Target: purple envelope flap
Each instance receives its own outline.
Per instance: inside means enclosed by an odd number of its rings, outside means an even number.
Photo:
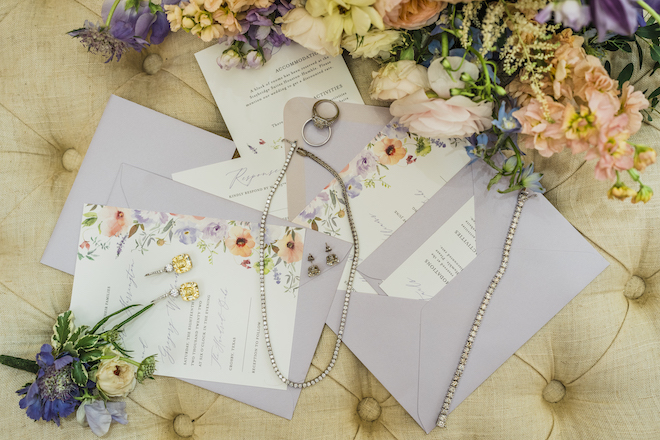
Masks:
[[[425,302],[399,298],[394,298],[358,292],[352,292],[343,341],[365,364],[369,370],[390,392],[405,409],[417,404],[419,382],[418,373],[420,355],[419,347],[421,312]],[[344,301],[345,291],[338,291],[327,321],[331,329],[337,334]],[[420,423],[414,412],[408,412]],[[386,384],[397,384],[394,388]]]
[[[480,328],[463,376],[453,398],[451,410],[457,406],[599,274],[609,265],[545,198],[539,196],[526,201],[514,239],[506,272],[493,295]],[[434,426],[480,303],[491,280],[500,265],[504,236],[499,236],[500,246],[486,249],[434,298],[422,310],[419,404],[419,413],[423,428],[429,432]],[[503,195],[491,193],[494,198],[508,197],[514,201],[504,208],[498,203],[497,210],[512,212],[516,199],[516,194]],[[480,206],[491,206],[487,201]]]
[[[256,223],[261,219],[261,213],[253,209],[193,188],[129,165],[124,164],[112,192],[120,201],[124,199],[130,207],[162,212],[176,212],[209,217],[244,220]],[[300,286],[299,293],[290,366],[290,378],[295,381],[304,380],[317,345],[352,245],[344,241],[310,230],[306,230],[305,252],[321,255],[325,253],[325,243],[330,244],[334,252],[341,258],[340,263],[324,270],[324,278],[317,277]],[[185,380],[191,383],[286,418],[291,419],[301,389],[280,390],[203,381]],[[269,215],[267,222],[274,225],[299,226]],[[157,188],[157,190],[145,192],[143,188]],[[112,204],[118,200],[110,199],[108,204]]]

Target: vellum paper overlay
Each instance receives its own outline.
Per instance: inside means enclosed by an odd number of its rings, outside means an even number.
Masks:
[[[71,309],[80,322],[93,322],[129,304],[145,304],[183,283],[195,281],[199,286],[200,298],[189,303],[177,297],[169,297],[157,303],[138,320],[131,322],[123,334],[125,345],[137,359],[157,353],[157,374],[181,378],[278,389],[287,388],[273,374],[263,336],[258,281],[257,225],[244,222],[88,204],[84,209],[71,305]],[[288,374],[291,354],[302,258],[304,249],[305,229],[282,226],[268,226],[265,240],[267,244],[265,265],[271,344],[279,355],[280,370]],[[145,277],[146,273],[163,268],[174,257],[184,253],[191,255],[193,266],[190,271],[180,274],[174,272]],[[135,312],[136,308],[123,313]]]

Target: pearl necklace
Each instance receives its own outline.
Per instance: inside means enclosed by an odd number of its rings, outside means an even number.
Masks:
[[[259,266],[261,307],[263,328],[266,345],[273,370],[281,381],[292,388],[305,388],[313,385],[324,379],[334,367],[342,341],[353,283],[358,262],[359,248],[357,233],[348,202],[349,198],[343,181],[335,170],[319,158],[303,148],[298,147],[297,141],[285,140],[291,147],[280,172],[267,197],[260,224],[259,237],[260,242],[259,249]],[[303,157],[309,157],[330,172],[337,181],[341,189],[343,197],[346,202],[346,213],[349,223],[353,240],[353,253],[350,272],[346,288],[346,292],[339,329],[337,335],[337,340],[331,360],[325,370],[315,378],[304,382],[294,382],[288,379],[279,369],[277,365],[270,340],[266,306],[265,289],[265,237],[266,219],[269,212],[270,204],[288,168],[292,157],[296,152]]]

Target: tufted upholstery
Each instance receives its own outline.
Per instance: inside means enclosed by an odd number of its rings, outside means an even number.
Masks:
[[[50,335],[54,317],[68,307],[73,278],[38,263],[110,94],[122,97],[225,137],[229,135],[192,54],[206,46],[194,37],[180,33],[141,54],[129,54],[119,63],[104,64],[101,57],[91,55],[64,33],[83,24],[86,19],[98,20],[101,0],[41,0],[37,2],[0,2],[0,120],[0,352],[31,358]],[[659,439],[660,431],[660,194],[644,207],[609,201],[603,196],[608,186],[593,179],[593,166],[567,153],[548,160],[532,155],[546,174],[547,197],[611,264],[608,268],[487,380],[449,416],[449,430],[431,432],[429,439]],[[344,346],[330,379],[303,392],[291,422],[172,378],[161,378],[137,389],[128,400],[129,425],[112,425],[111,438],[195,439],[238,438],[353,439],[419,439],[427,437],[384,388]],[[2,438],[94,438],[91,431],[81,429],[74,420],[64,420],[61,427],[30,421],[19,407],[14,391],[31,379],[29,374],[2,367],[0,371],[0,401],[3,407]],[[309,374],[317,374],[332,354],[334,336],[326,327]],[[347,61],[362,93],[367,89],[373,64]],[[658,125],[646,125],[635,141],[659,147]],[[646,180],[660,193],[660,165],[646,172]],[[658,87],[658,74],[638,85],[643,90]]]

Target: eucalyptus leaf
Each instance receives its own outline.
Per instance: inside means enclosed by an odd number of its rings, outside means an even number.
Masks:
[[[636,45],[638,53],[639,63],[639,67],[641,70],[643,63],[643,51],[641,46],[638,42]]]
[[[633,63],[628,63],[620,73],[617,79],[621,87],[625,82],[630,80],[634,71],[634,67]]]

